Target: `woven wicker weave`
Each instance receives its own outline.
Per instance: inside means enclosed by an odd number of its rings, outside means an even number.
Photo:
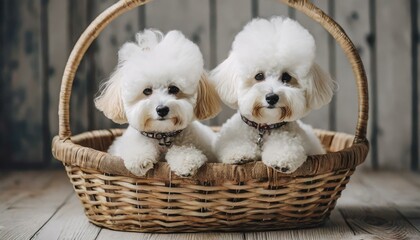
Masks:
[[[72,85],[75,73],[86,50],[101,31],[114,19],[121,14],[137,6],[147,3],[147,0],[120,0],[97,17],[84,32],[73,49],[66,66],[61,86],[59,112],[59,136],[54,137],[52,150],[55,157],[63,163],[76,192],[84,205],[86,215],[92,223],[112,229],[145,232],[186,232],[209,231],[247,231],[300,228],[317,226],[325,222],[357,165],[363,162],[368,152],[368,142],[365,137],[368,117],[368,93],[366,76],[359,56],[354,46],[341,27],[307,0],[282,0],[287,4],[303,12],[319,23],[333,36],[343,49],[347,56],[354,72],[358,91],[359,113],[355,136],[346,134],[319,130],[317,133],[329,153],[322,155],[312,156],[295,172],[289,175],[278,173],[259,162],[242,165],[207,164],[192,178],[184,179],[172,174],[166,163],[160,162],[144,177],[136,177],[125,168],[122,159],[110,155],[105,152],[114,139],[122,134],[123,130],[116,129],[93,131],[72,136],[70,130],[69,105]]]

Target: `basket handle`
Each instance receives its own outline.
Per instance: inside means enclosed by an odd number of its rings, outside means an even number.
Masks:
[[[59,103],[59,136],[61,140],[68,139],[71,135],[70,124],[69,105],[73,81],[78,67],[83,56],[91,44],[108,24],[117,17],[127,11],[151,1],[152,0],[120,0],[102,13],[93,21],[83,33],[77,42],[70,55],[65,68],[62,80]],[[339,44],[344,51],[352,67],[356,82],[358,93],[358,117],[355,134],[354,142],[357,143],[366,141],[366,136],[368,116],[368,86],[366,74],[360,57],[354,45],[341,27],[332,19],[308,0],[279,0],[286,4],[302,12],[315,21],[322,25],[334,38]]]

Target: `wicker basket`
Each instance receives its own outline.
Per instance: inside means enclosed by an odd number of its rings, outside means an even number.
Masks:
[[[344,50],[354,71],[358,92],[359,115],[355,135],[324,131],[316,131],[328,152],[324,155],[312,156],[295,172],[290,175],[277,173],[260,162],[243,165],[207,164],[201,168],[195,177],[184,179],[172,174],[166,163],[159,163],[144,177],[135,177],[125,168],[122,159],[107,154],[106,150],[117,136],[121,135],[123,130],[117,129],[93,131],[71,136],[69,120],[69,105],[72,85],[76,70],[86,50],[101,31],[114,19],[121,14],[139,5],[146,4],[149,0],[120,0],[97,17],[84,32],[73,49],[66,66],[61,87],[59,111],[59,136],[54,137],[52,150],[55,157],[62,161],[75,190],[83,204],[87,216],[92,223],[111,229],[144,232],[190,232],[213,231],[246,231],[301,228],[318,226],[326,221],[357,165],[363,162],[368,152],[368,142],[365,137],[368,117],[368,100],[367,81],[363,66],[354,46],[341,27],[319,9],[307,0],[282,0],[287,4],[303,12],[323,26],[336,40]]]

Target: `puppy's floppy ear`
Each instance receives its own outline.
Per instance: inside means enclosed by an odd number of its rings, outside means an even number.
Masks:
[[[210,74],[210,78],[214,85],[220,97],[226,105],[234,109],[238,108],[237,84],[239,83],[236,69],[234,67],[234,60],[231,54],[227,59],[216,67]]]
[[[100,94],[95,100],[95,105],[97,109],[103,112],[106,117],[112,120],[117,123],[122,124],[127,123],[127,119],[125,114],[124,109],[121,93],[122,82],[121,73],[118,68],[112,75],[110,79],[101,86]]]
[[[217,115],[221,110],[220,103],[220,99],[213,85],[209,81],[206,73],[203,73],[199,82],[198,86],[197,97],[197,101],[194,110],[195,115],[197,119],[202,120],[208,119],[213,117]]]
[[[309,83],[307,91],[307,106],[312,109],[319,109],[324,105],[329,103],[332,99],[333,93],[336,87],[336,83],[331,79],[330,75],[323,70],[318,64],[313,64],[308,75],[309,79]]]
[[[108,81],[101,85],[100,90],[99,96],[95,98],[95,105],[97,109],[103,112],[105,116],[117,123],[122,124],[127,123],[127,119],[124,110],[121,91],[122,91],[122,82],[123,82],[121,69],[124,62],[128,60],[132,56],[136,53],[141,51],[140,47],[137,44],[129,42],[131,43],[125,43],[120,49],[118,53],[118,65],[116,69]]]

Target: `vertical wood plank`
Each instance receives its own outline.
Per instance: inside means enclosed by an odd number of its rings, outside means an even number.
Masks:
[[[171,30],[180,30],[188,38],[198,45],[204,57],[205,66],[209,68],[210,56],[210,9],[208,0],[175,0],[171,1],[153,1],[147,5],[146,17],[147,27],[156,28],[164,32],[165,33]],[[166,9],[171,11],[163,10]]]
[[[50,164],[51,160],[51,137],[49,119],[49,107],[50,103],[49,94],[49,42],[48,21],[49,17],[48,10],[48,0],[41,0],[40,13],[40,57],[41,61],[40,66],[40,76],[42,84],[42,102],[41,106],[42,110],[42,139],[43,155],[42,153],[43,163],[46,165]]]
[[[209,30],[210,44],[209,51],[210,49],[209,58],[209,62],[208,69],[211,70],[216,67],[218,63],[217,54],[217,0],[209,0]]]
[[[95,112],[94,101],[93,101],[97,84],[96,83],[96,69],[95,54],[97,50],[97,41],[94,41],[90,47],[87,51],[85,55],[87,67],[86,78],[86,98],[87,98],[86,102],[87,106],[86,105],[87,115],[87,130],[95,129],[96,122],[95,119]],[[86,11],[87,17],[87,23],[88,25],[94,20],[97,15],[95,11],[97,7],[95,1],[87,1]]]
[[[7,107],[5,103],[7,99],[6,97],[9,87],[8,78],[6,75],[6,58],[8,49],[6,47],[6,28],[7,24],[6,17],[6,1],[1,1],[0,4],[0,102],[0,145],[2,146],[0,149],[0,155],[1,159],[7,159],[7,156],[11,156],[8,153],[8,149],[10,149],[7,144],[8,128],[7,129],[8,124],[7,122],[9,118],[5,108]]]
[[[147,27],[156,28],[164,32],[165,33],[171,30],[179,30],[184,33],[187,37],[198,45],[204,57],[205,66],[209,68],[210,56],[210,4],[208,0],[175,0],[170,2],[158,1],[154,1],[147,5],[146,17]],[[171,9],[171,11],[164,11],[161,9]],[[194,22],[190,20],[194,18]]]
[[[313,36],[315,40],[316,46],[316,55],[315,62],[321,66],[325,71],[329,72],[329,35],[325,29],[317,23],[302,13],[296,11],[295,19],[307,29]],[[327,105],[318,110],[312,112],[307,116],[302,120],[316,128],[325,129],[329,129],[329,106]],[[322,0],[312,2],[321,9],[328,14],[328,1]]]
[[[100,34],[95,42],[94,49],[91,49],[91,56],[88,60],[94,64],[96,69],[91,80],[94,84],[93,89],[98,92],[100,84],[108,79],[116,67],[118,59],[118,50],[125,42],[134,40],[135,33],[141,30],[139,26],[139,10],[132,10],[122,15],[108,25],[101,34]],[[94,116],[95,120],[94,127],[99,129],[115,127],[119,127],[119,125],[114,123],[103,115],[104,114],[96,109],[94,109]],[[111,5],[116,2],[112,0],[94,0],[94,7],[92,14],[92,18],[94,18]],[[89,102],[93,104],[94,97],[90,96]]]
[[[369,135],[370,137],[371,149],[368,156],[371,160],[371,165],[373,169],[379,169],[378,156],[378,93],[377,62],[377,38],[376,9],[376,0],[369,0],[369,23],[371,32],[367,39],[369,47],[370,57],[370,70],[369,87],[370,115],[368,124],[369,124],[371,130]]]
[[[364,0],[356,0],[352,1],[338,0],[335,6],[335,20],[341,25],[355,45],[364,64],[366,71],[369,77],[369,56],[368,45],[366,39],[370,32],[369,21],[369,9],[368,2]],[[358,108],[357,103],[357,91],[353,73],[350,65],[344,53],[338,45],[336,45],[338,49],[336,50],[337,70],[337,79],[340,91],[337,94],[337,130],[352,133],[354,132],[357,120],[357,112]]]
[[[384,0],[376,2],[377,12],[377,48],[378,70],[378,116],[379,122],[378,151],[379,163],[381,167],[396,169],[408,169],[410,165],[411,107],[411,74],[410,57],[411,51],[410,47],[411,43],[410,36],[410,8],[409,1],[401,1]],[[388,16],[399,16],[396,18],[391,18]]]
[[[288,16],[288,6],[276,0],[259,0],[258,3],[259,12],[258,17],[267,18],[269,18],[273,16]]]
[[[419,11],[418,2],[417,0],[410,0],[411,18],[411,56],[412,78],[412,118],[411,122],[412,126],[411,143],[411,163],[410,165],[412,170],[417,170],[419,165],[419,121],[419,112],[418,105],[419,101],[418,94],[418,69],[419,63],[418,54],[419,34],[418,21],[420,21],[418,16]]]
[[[369,17],[369,2],[364,0],[347,1],[343,0],[337,0],[335,6],[335,20],[341,25],[355,45],[362,60],[367,74],[368,79],[370,79],[370,53],[369,45],[367,40],[370,34]],[[336,67],[337,81],[339,86],[339,90],[337,93],[337,106],[336,110],[337,126],[337,130],[349,133],[354,133],[356,125],[358,113],[357,90],[355,82],[355,78],[349,62],[346,56],[339,46],[335,43],[336,49]],[[365,162],[368,166],[370,163],[369,158]]]
[[[3,1],[4,11],[4,52],[4,67],[1,81],[3,81],[4,92],[3,99],[3,112],[6,119],[2,120],[5,137],[3,147],[7,155],[4,156],[8,162],[2,161],[0,165],[8,166],[28,163],[28,162],[41,164],[43,160],[43,155],[42,140],[42,85],[40,69],[40,1],[31,1],[25,0],[13,1]]]
[[[242,30],[243,26],[252,19],[251,1],[235,0],[218,0],[217,4],[217,63],[220,64],[223,60],[227,58],[234,38],[238,32]],[[226,106],[223,106],[223,110],[216,118],[216,122],[221,125],[237,111],[233,110]],[[232,11],[236,12],[233,15]]]
[[[417,55],[420,51],[420,4],[418,1],[417,4]],[[420,84],[418,84],[419,78],[420,65],[420,61],[417,56],[417,85],[418,83],[417,89],[417,104],[416,102],[417,108],[417,113],[419,117],[420,115],[420,99],[419,95],[420,91]],[[420,156],[419,158],[420,153],[418,151],[417,164],[417,168],[414,170],[419,170],[420,162]],[[418,126],[418,129],[417,136],[420,136],[420,126]],[[418,142],[417,149],[420,149],[420,139],[418,139]],[[420,228],[420,220],[419,222],[419,230]],[[418,122],[417,120],[417,124],[419,124]]]
[[[336,62],[336,46],[337,44],[334,38],[330,35],[328,36],[328,40],[329,50],[328,48],[329,59],[328,63],[329,67],[329,71],[331,75],[332,78],[337,81]],[[337,131],[337,116],[336,112],[337,106],[337,97],[338,96],[334,95],[329,105],[329,129],[333,131]],[[328,0],[328,13],[331,18],[335,19],[335,1],[333,0]]]
[[[73,85],[70,106],[70,123],[73,135],[87,130],[88,126],[87,93],[87,74],[88,64],[85,57],[84,57],[79,67],[74,80]],[[68,0],[69,20],[69,24],[68,28],[69,34],[69,44],[68,48],[71,50],[84,30],[85,30],[90,21],[87,18],[87,1],[83,0]],[[62,73],[58,75],[61,77]]]
[[[70,27],[69,19],[70,21],[69,12],[69,1],[64,1],[50,0],[48,6],[48,12],[49,16],[48,23],[48,32],[49,64],[48,80],[49,82],[49,125],[51,136],[52,137],[58,134],[58,104],[61,81],[61,78],[63,74],[65,65],[69,56],[71,44],[69,25]],[[59,164],[57,161],[55,164]]]

